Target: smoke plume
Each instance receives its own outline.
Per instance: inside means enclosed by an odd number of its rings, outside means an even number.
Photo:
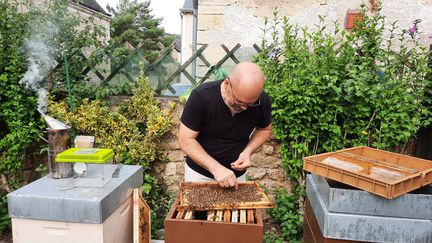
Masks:
[[[47,105],[46,106],[46,101],[47,92],[44,87],[43,82],[44,79],[47,75],[49,70],[55,67],[57,63],[55,60],[55,53],[56,51],[51,42],[55,40],[58,33],[58,26],[49,22],[42,24],[42,28],[36,29],[25,42],[24,47],[28,56],[28,69],[24,76],[19,83],[27,88],[32,90],[38,93],[38,111],[43,114],[45,114]]]

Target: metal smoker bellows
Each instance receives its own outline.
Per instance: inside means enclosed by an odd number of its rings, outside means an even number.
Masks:
[[[48,160],[49,176],[53,178],[65,178],[73,176],[72,169],[72,164],[68,163],[56,163],[56,159],[57,154],[61,152],[70,148],[71,140],[71,129],[67,126],[59,121],[51,117],[45,115],[44,118],[48,126],[47,130],[49,147],[48,154]]]

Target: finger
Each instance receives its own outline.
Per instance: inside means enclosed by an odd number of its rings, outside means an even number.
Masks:
[[[243,161],[238,161],[231,163],[231,166],[237,166],[243,164]]]
[[[230,186],[230,184],[228,180],[225,180],[224,183],[224,187],[229,188]]]
[[[242,163],[241,161],[236,161],[230,164],[232,167],[235,166],[236,166]]]
[[[232,163],[231,166],[233,168],[237,168],[241,167],[244,163],[243,161],[237,161],[239,162]]]
[[[230,187],[234,187],[236,183],[235,179],[233,178],[229,178],[229,183]]]
[[[242,165],[240,165],[233,167],[232,168],[238,171],[242,171],[246,169],[246,167],[243,163]]]
[[[238,188],[238,181],[236,177],[235,180],[235,185],[234,186],[237,191]]]

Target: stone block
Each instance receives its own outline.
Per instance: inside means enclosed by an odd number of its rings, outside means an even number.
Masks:
[[[169,138],[171,139],[167,139],[161,142],[161,147],[165,150],[176,150],[180,149],[179,144],[177,139],[173,139]]]
[[[176,175],[172,176],[169,176],[164,178],[164,181],[167,186],[174,186],[178,187],[179,183],[183,180],[182,179],[180,176]]]
[[[166,164],[165,171],[165,176],[172,176],[176,175],[177,171],[177,167],[175,162],[169,162]]]
[[[274,168],[274,169],[278,168],[281,164],[280,158],[273,156],[266,155],[264,152],[261,151],[252,155],[252,164],[257,167],[260,168]]]
[[[284,181],[286,180],[285,173],[283,169],[283,168],[280,167],[279,169],[270,169],[268,172],[269,178],[270,178],[277,181]]]
[[[166,163],[162,162],[155,162],[152,167],[153,167],[154,170],[156,174],[162,174],[162,173],[165,169]]]
[[[263,179],[267,172],[265,169],[254,167],[252,167],[247,170],[247,174],[246,174],[248,179],[253,180],[258,180]]]
[[[199,19],[198,24],[198,30],[220,30],[223,28],[224,24],[223,15],[199,15],[198,18]]]
[[[178,162],[176,163],[177,171],[177,175],[184,175],[185,170],[184,169],[184,162],[182,161],[183,162]]]
[[[168,194],[172,195],[170,196],[176,197],[179,193],[180,190],[178,185],[170,185],[172,186],[167,186],[167,190]]]
[[[274,150],[275,151],[274,147],[270,145],[265,144],[262,146],[262,150],[265,154],[269,155],[273,154]]]
[[[169,161],[173,162],[182,161],[183,161],[184,155],[183,151],[179,150],[171,150],[173,151],[168,151],[167,157]]]
[[[205,5],[201,5],[203,6],[199,6],[199,11],[198,9],[199,15],[213,15],[211,14],[218,15],[223,15],[225,6]]]
[[[199,9],[199,11],[201,7],[207,5],[213,6],[224,5],[228,5],[233,4],[237,1],[233,0],[198,0]]]

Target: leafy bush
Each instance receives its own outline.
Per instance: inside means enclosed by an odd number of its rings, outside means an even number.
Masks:
[[[39,41],[44,40],[55,49],[62,50],[66,42],[69,48],[88,46],[96,42],[91,42],[95,28],[88,28],[88,31],[77,32],[76,27],[81,23],[75,15],[74,20],[65,18],[67,12],[68,1],[48,1],[45,9],[30,8],[30,12],[18,13],[17,5],[14,1],[0,0],[0,47],[0,173],[6,178],[5,185],[6,190],[13,190],[19,188],[25,181],[29,182],[31,178],[24,178],[22,171],[22,167],[25,161],[37,167],[41,141],[40,137],[44,124],[38,110],[38,95],[33,91],[26,89],[20,82],[29,66],[28,61],[30,56],[35,54],[28,50],[29,46],[36,48],[43,46]],[[55,40],[51,38],[45,38],[46,33],[45,29],[47,22],[58,24],[61,31]],[[6,229],[10,222],[5,209],[6,204],[2,203],[0,207],[0,220],[1,230]],[[63,72],[52,74],[62,80]],[[35,45],[29,44],[37,34]],[[57,53],[51,53],[54,59]],[[41,60],[33,60],[37,62]]]
[[[170,103],[168,109],[164,110],[160,108],[159,103],[154,97],[153,91],[148,84],[148,80],[144,76],[142,71],[140,77],[136,85],[133,89],[134,95],[126,102],[121,107],[116,110],[105,105],[99,100],[92,101],[85,99],[75,112],[69,112],[69,107],[65,101],[56,102],[51,101],[48,111],[50,115],[73,126],[79,134],[85,134],[95,136],[95,142],[98,147],[112,148],[115,152],[115,160],[127,164],[139,165],[143,167],[144,175],[142,188],[144,196],[151,207],[153,211],[152,215],[153,221],[153,234],[157,227],[162,227],[164,216],[169,208],[171,199],[152,173],[150,169],[151,162],[164,159],[160,145],[160,139],[167,132],[173,123],[172,116],[172,112],[176,103]]]
[[[19,84],[19,80],[21,79],[26,68],[26,56],[21,49],[27,28],[28,15],[24,15],[18,14],[16,7],[4,0],[0,0],[0,4],[0,108],[0,174],[4,175],[7,181],[2,181],[7,190],[13,190],[19,187],[24,179],[21,171],[23,160],[32,155],[26,151],[29,146],[39,139],[40,131],[43,124],[36,110],[37,104],[37,97],[35,93],[27,90]],[[10,225],[10,219],[8,218],[5,192],[1,191],[0,216],[0,231],[8,229]]]
[[[276,197],[275,204],[278,206],[271,210],[271,214],[276,221],[278,222],[281,229],[281,237],[284,239],[290,239],[290,242],[292,242],[297,239],[297,241],[300,233],[301,235],[303,223],[301,215],[298,213],[300,209],[297,195],[291,195],[285,190],[279,190]]]
[[[430,123],[430,100],[426,94],[430,85],[431,70],[427,67],[429,50],[419,44],[417,39],[419,20],[416,20],[411,28],[398,33],[396,23],[385,26],[385,18],[379,14],[367,14],[363,6],[363,21],[350,31],[342,30],[337,22],[333,30],[327,29],[322,17],[316,31],[311,32],[307,29],[290,24],[286,17],[281,20],[276,10],[274,14],[271,27],[267,18],[262,45],[263,52],[259,54],[257,61],[264,71],[267,78],[266,89],[272,99],[274,134],[281,143],[281,157],[287,173],[293,184],[292,196],[280,191],[272,216],[282,225],[282,234],[286,240],[297,240],[301,238],[300,208],[299,199],[304,193],[303,157],[353,146],[365,145],[388,150],[398,147],[403,147],[419,128]],[[277,34],[280,26],[283,30],[282,35]]]

